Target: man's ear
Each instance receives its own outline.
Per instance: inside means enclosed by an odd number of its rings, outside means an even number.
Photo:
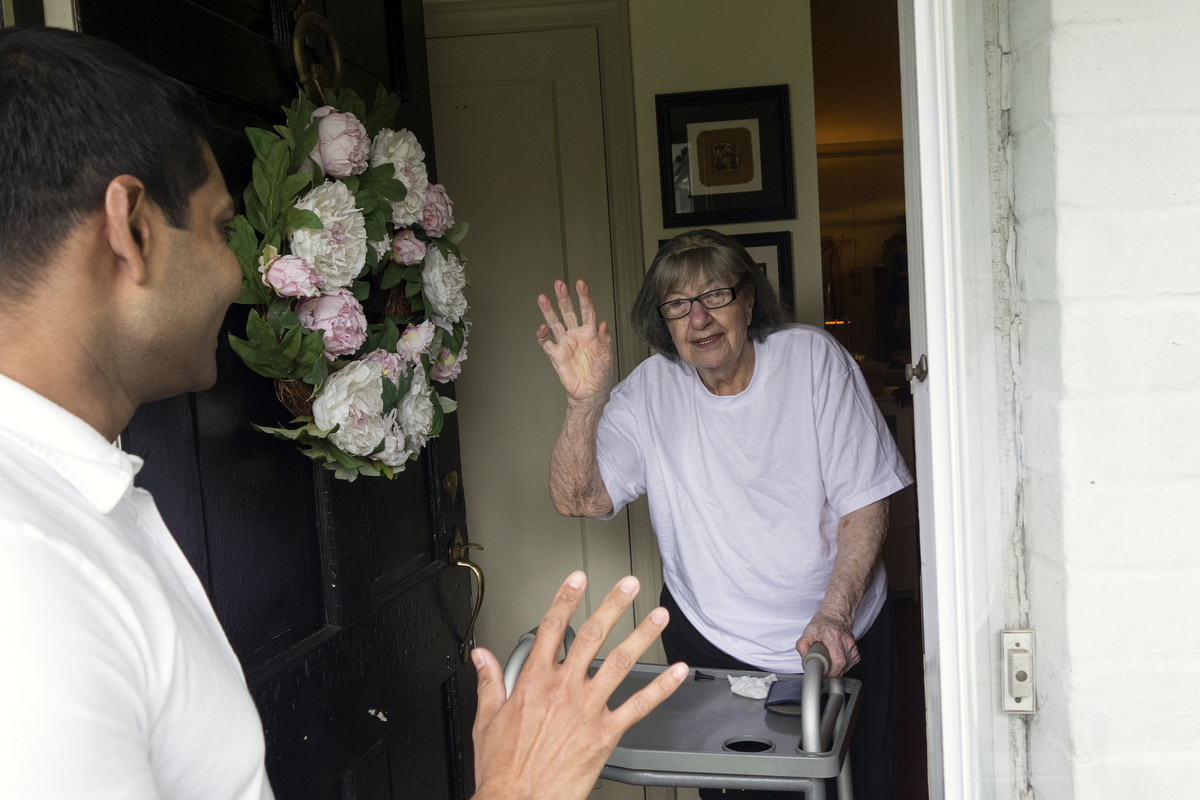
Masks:
[[[117,261],[117,268],[124,279],[138,285],[144,284],[149,278],[148,266],[153,246],[157,244],[156,229],[161,221],[161,213],[149,198],[145,187],[141,180],[131,175],[121,175],[113,179],[106,188],[105,201],[106,231],[108,243]]]

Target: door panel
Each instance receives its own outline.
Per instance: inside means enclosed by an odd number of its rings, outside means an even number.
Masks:
[[[249,308],[235,305],[227,317],[218,352],[219,382],[212,390],[143,406],[123,434],[127,447],[147,460],[137,482],[153,492],[165,520],[203,581],[242,665],[265,727],[268,772],[278,798],[464,798],[472,784],[460,717],[474,713],[473,696],[461,697],[458,687],[474,680],[457,656],[471,610],[470,572],[448,564],[449,531],[466,528],[461,489],[453,502],[440,488],[444,468],[458,470],[457,416],[449,415],[442,435],[394,481],[362,478],[352,484],[336,480],[286,443],[254,431],[250,423],[285,423],[290,415],[275,400],[271,382],[248,370],[223,342],[225,332],[242,333]],[[141,0],[79,0],[81,29],[121,44],[161,69],[195,86],[208,101],[216,126],[210,142],[235,200],[240,200],[253,156],[242,128],[276,123],[296,90],[291,50],[291,17],[286,0]],[[408,94],[396,124],[412,129],[425,147],[431,176],[435,170],[420,0],[329,3],[347,65],[347,83],[370,100],[381,81]]]
[[[601,319],[615,320],[598,51],[595,29],[583,28],[442,38],[429,41],[429,63],[442,179],[455,203],[456,216],[471,221],[471,258],[482,267],[470,270],[473,327],[469,347],[469,369],[458,382],[465,477],[471,485],[473,537],[487,549],[477,556],[489,576],[489,598],[480,615],[478,641],[504,658],[521,633],[535,625],[566,573],[581,568],[589,572],[589,593],[574,622],[584,619],[619,578],[631,572],[628,523],[624,512],[611,522],[563,518],[554,509],[547,490],[548,461],[565,414],[566,400],[559,381],[533,336],[541,320],[534,298],[552,290],[554,280],[587,279]],[[629,613],[610,638],[610,647],[633,628]]]

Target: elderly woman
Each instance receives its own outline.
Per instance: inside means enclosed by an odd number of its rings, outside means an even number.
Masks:
[[[864,681],[864,703],[852,744],[854,785],[860,797],[885,798],[896,796],[894,658],[885,569],[878,556],[887,528],[887,498],[912,481],[853,358],[824,330],[790,323],[767,279],[741,245],[716,231],[697,230],[672,238],[654,258],[632,312],[633,328],[656,352],[610,392],[613,350],[606,322],[598,323],[585,282],[577,282],[580,312],[576,317],[565,283],[555,283],[560,319],[544,294],[537,299],[546,321],[537,334],[568,395],[568,412],[551,460],[550,491],[557,509],[564,515],[608,518],[645,492],[664,565],[663,605],[671,612],[671,623],[662,636],[668,659],[702,667],[800,672],[802,656],[816,640],[826,644],[833,659],[831,675],[847,674]]]

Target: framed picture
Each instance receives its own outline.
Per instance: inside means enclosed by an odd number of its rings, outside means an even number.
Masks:
[[[788,85],[777,85],[724,90],[656,95],[656,100],[663,221],[666,228],[776,219],[795,218]]]
[[[761,233],[726,234],[746,248],[751,257],[768,278],[780,299],[782,304],[789,314],[794,313],[794,287],[792,261],[791,231],[777,231]],[[660,249],[669,240],[659,240]]]

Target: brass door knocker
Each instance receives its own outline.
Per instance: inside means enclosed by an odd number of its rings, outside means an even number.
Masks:
[[[299,10],[293,37],[293,52],[300,84],[311,101],[318,106],[324,105],[323,91],[326,87],[334,89],[340,88],[342,80],[343,60],[336,33],[328,20],[312,11],[304,11],[303,4]],[[321,63],[309,64],[306,49],[313,28],[324,33],[334,61],[333,73],[331,77],[328,68]]]

